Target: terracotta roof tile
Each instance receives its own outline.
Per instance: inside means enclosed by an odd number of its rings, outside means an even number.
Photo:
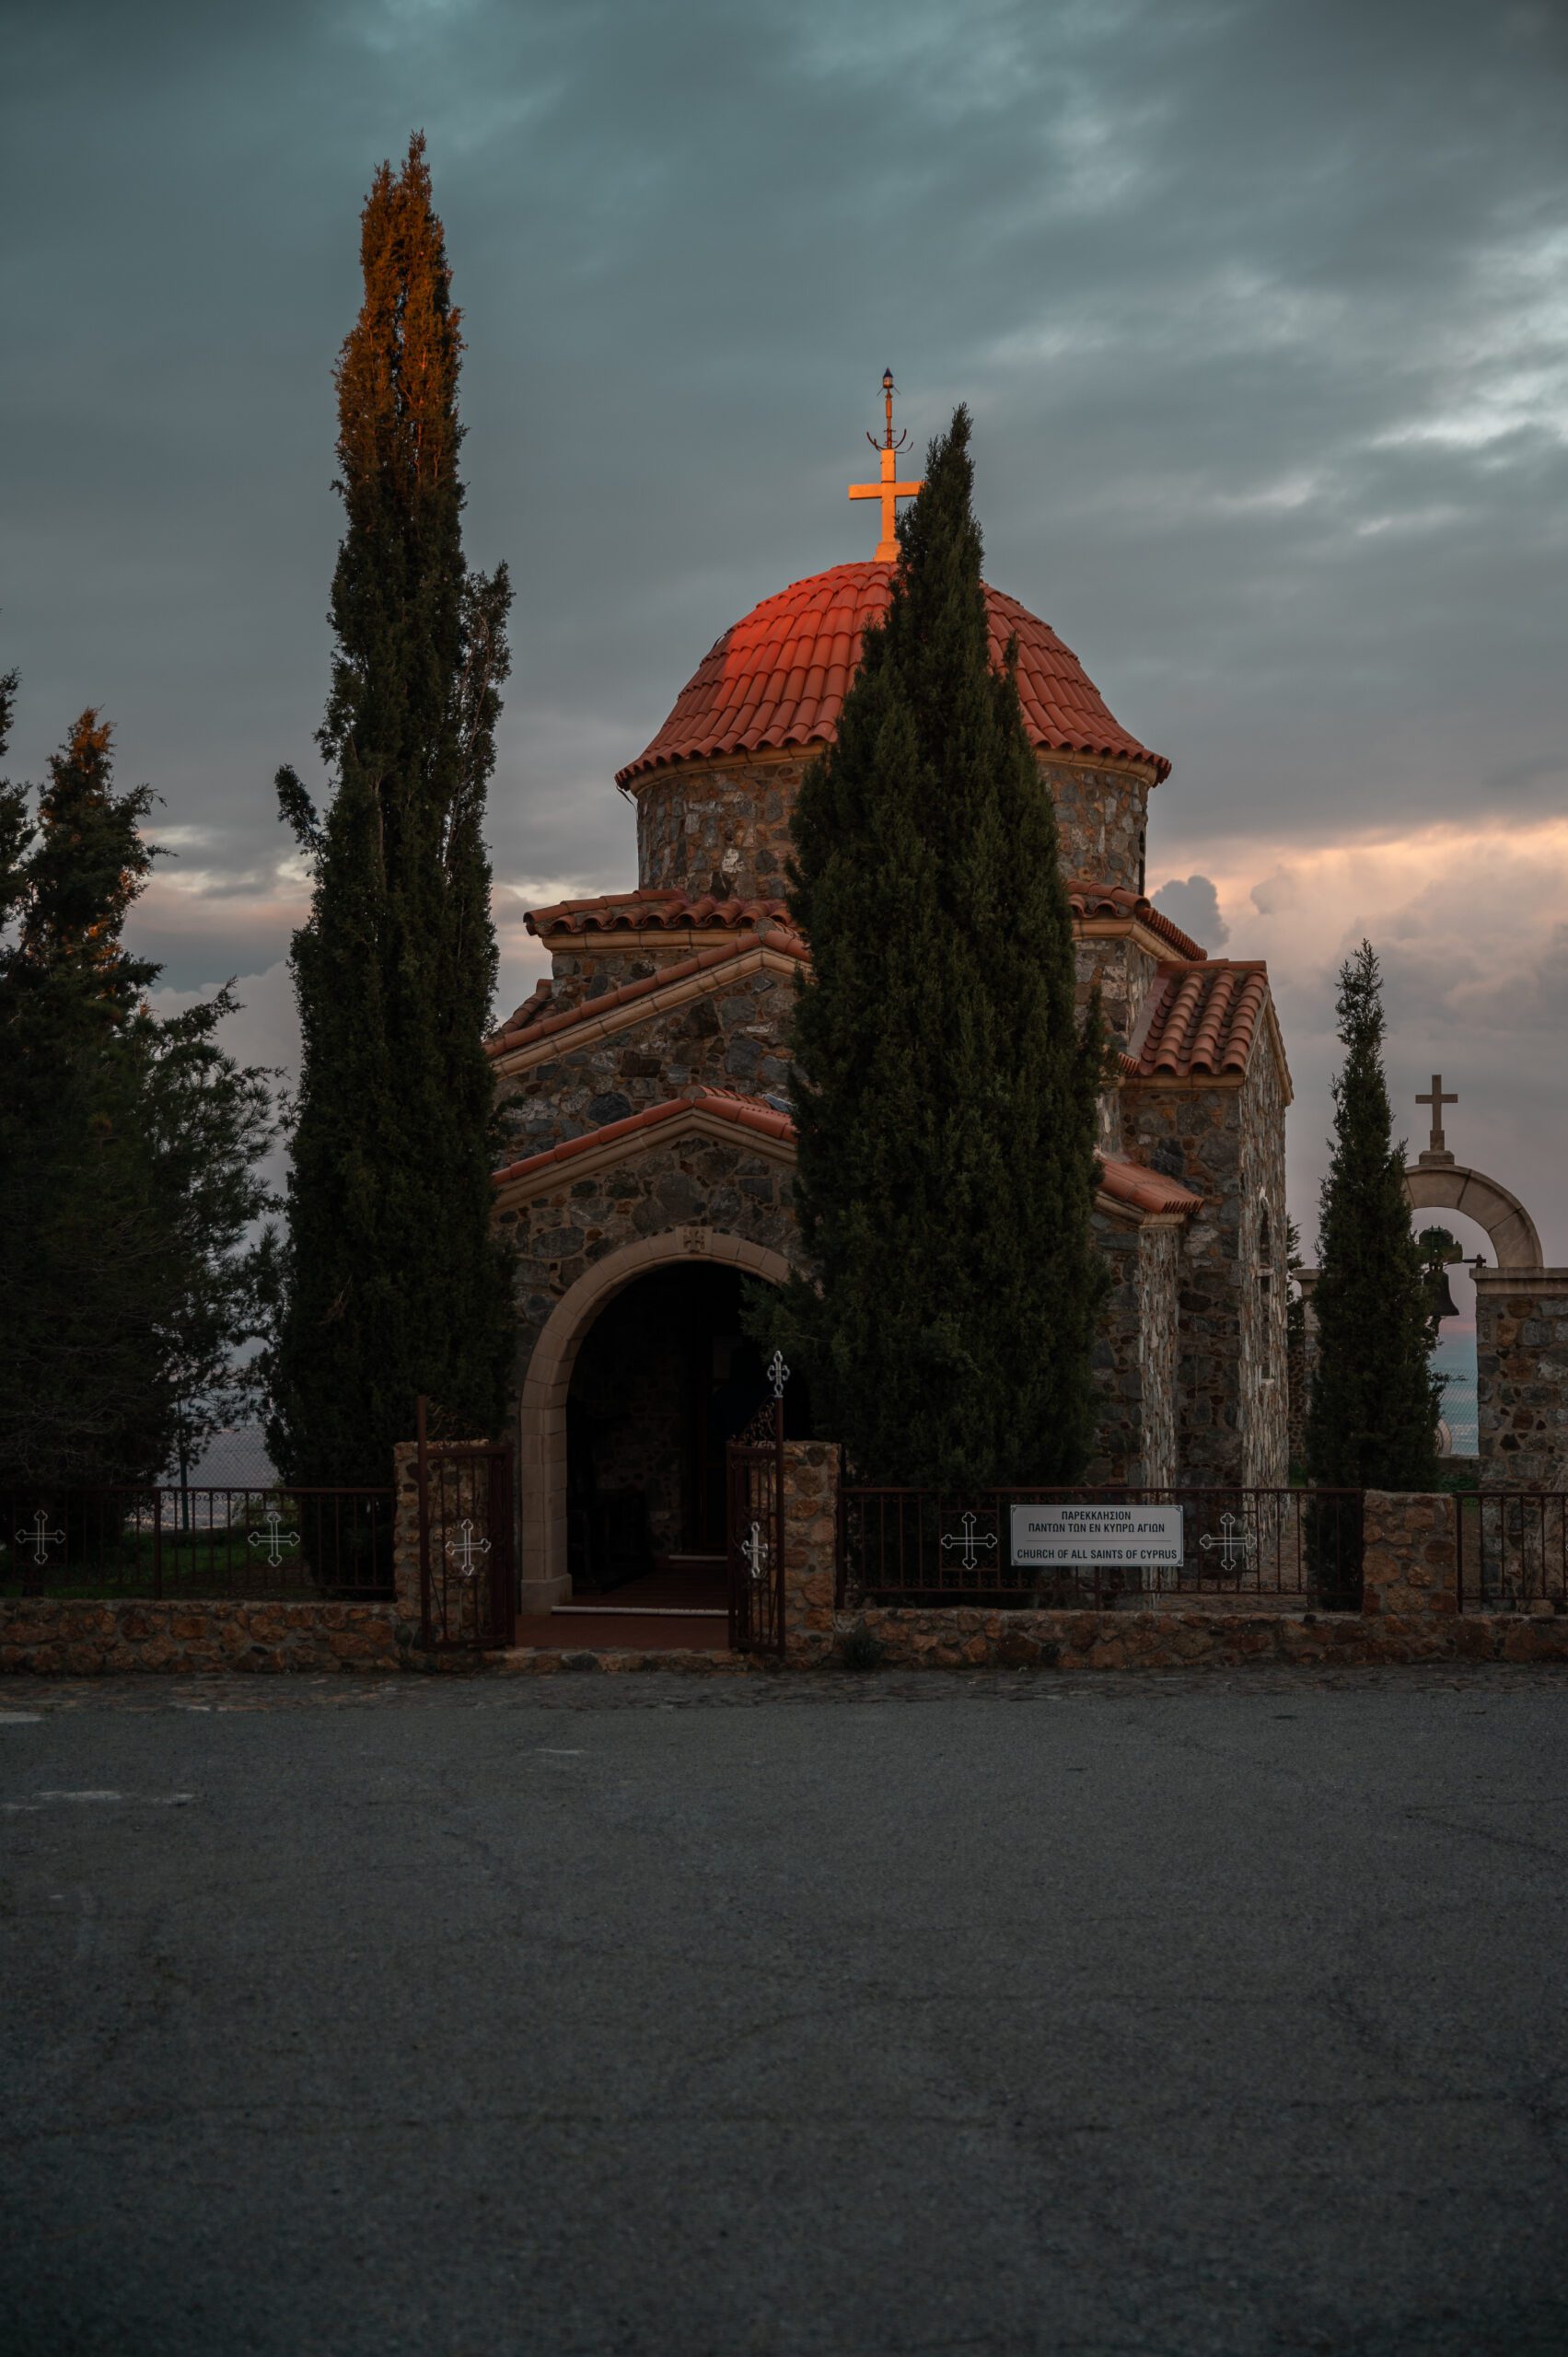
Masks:
[[[1132,1207],[1151,1213],[1187,1213],[1201,1207],[1204,1198],[1180,1182],[1138,1165],[1118,1158],[1106,1158],[1101,1165],[1100,1191]]]
[[[617,774],[621,784],[669,762],[831,742],[865,629],[886,613],[894,567],[871,560],[833,567],[761,602],[718,640],[680,693],[666,723],[643,753]],[[1075,657],[1051,629],[1015,599],[985,586],[992,656],[1000,666],[1010,638],[1018,640],[1018,688],[1029,735],[1040,748],[1143,762],[1159,781],[1169,773],[1169,762],[1150,751],[1118,724]]]
[[[642,1131],[652,1130],[698,1109],[775,1140],[792,1139],[795,1132],[790,1116],[766,1102],[728,1090],[699,1086],[682,1097],[650,1107],[500,1168],[493,1174],[492,1184],[497,1187],[527,1178],[552,1165],[564,1165],[585,1153],[620,1141]]]
[[[1102,916],[1132,917],[1171,946],[1181,958],[1205,963],[1207,953],[1143,895],[1125,888],[1098,883],[1091,879],[1071,879],[1066,886],[1073,914],[1085,918]]]
[[[558,1035],[602,1015],[752,952],[759,946],[760,936],[749,935],[664,967],[653,975],[600,993],[556,1015],[548,1014],[549,985],[542,985],[545,1000],[531,999],[485,1043],[486,1052],[494,1058]],[[765,936],[767,947],[803,961],[808,956],[804,942],[794,933],[772,930]]]
[[[1238,1075],[1245,1073],[1268,1001],[1267,968],[1261,961],[1205,960],[1201,964],[1183,960],[1162,963],[1131,1046],[1142,1078]]]
[[[693,897],[676,889],[654,888],[568,900],[527,911],[525,922],[532,934],[664,930],[755,930],[765,925],[790,925],[788,905],[783,899],[717,899],[711,895]]]

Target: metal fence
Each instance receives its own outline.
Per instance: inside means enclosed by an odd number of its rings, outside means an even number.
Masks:
[[[1003,1488],[959,1492],[849,1484],[841,1487],[840,1607],[865,1601],[948,1605],[978,1601],[1063,1607],[1161,1606],[1189,1598],[1264,1603],[1274,1598],[1347,1610],[1359,1607],[1363,1513],[1361,1491],[1219,1488],[1080,1489]]]
[[[1555,1613],[1568,1612],[1568,1492],[1481,1491],[1461,1496],[1458,1502],[1458,1599],[1459,1610],[1528,1610],[1548,1606]]]
[[[132,1488],[50,1491],[14,1487],[0,1491],[0,1596],[87,1598],[292,1599],[372,1598],[391,1594],[393,1493],[389,1490],[154,1485]]]

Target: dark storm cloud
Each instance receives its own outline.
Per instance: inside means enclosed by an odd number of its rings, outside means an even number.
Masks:
[[[1287,843],[1434,821],[1499,830],[1564,809],[1562,647],[1568,482],[1568,10],[1469,0],[1083,0],[494,5],[396,0],[247,9],[15,6],[6,21],[2,649],[25,668],[17,767],[30,772],[86,701],[118,719],[124,770],[164,792],[183,889],[148,905],[147,926],[186,983],[282,955],[291,889],[268,783],[278,760],[308,761],[327,670],[323,610],[336,534],[330,363],[356,304],[356,213],[374,165],[424,125],[466,319],[470,556],[514,566],[517,650],[492,826],[505,924],[540,884],[621,885],[632,865],[630,817],[612,786],[714,635],[761,595],[869,546],[843,485],[863,471],[877,377],[891,362],[919,443],[965,398],[974,409],[988,574],[1059,627],[1123,720],[1177,763],[1157,801],[1150,861],[1171,876],[1201,840],[1258,841],[1260,881]]]

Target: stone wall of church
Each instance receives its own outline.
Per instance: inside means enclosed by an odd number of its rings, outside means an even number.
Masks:
[[[738,1236],[789,1257],[796,1246],[790,1172],[771,1158],[738,1144],[691,1134],[666,1144],[655,1130],[644,1152],[586,1176],[574,1177],[570,1164],[563,1167],[560,1186],[497,1213],[497,1225],[517,1245],[516,1302],[518,1320],[518,1382],[540,1334],[562,1295],[593,1265],[621,1246],[671,1231],[690,1233],[696,1251],[709,1230]]]
[[[1056,802],[1063,873],[1142,892],[1144,888],[1144,849],[1151,773],[1141,765],[1120,766],[1085,762],[1079,756],[1041,752],[1037,758]]]
[[[1243,1478],[1240,1402],[1240,1306],[1237,1285],[1240,1237],[1241,1154],[1240,1088],[1232,1085],[1153,1086],[1145,1082],[1123,1096],[1136,1157],[1204,1196],[1203,1209],[1191,1216],[1182,1231],[1178,1339],[1179,1399],[1177,1449],[1180,1481],[1201,1487],[1239,1483]]]
[[[552,951],[552,1013],[565,1013],[622,986],[651,978],[655,974],[691,957],[691,946],[681,939],[666,945],[656,933],[610,936],[611,946],[600,937],[592,947],[578,945],[555,946]]]
[[[690,761],[654,772],[636,786],[639,883],[642,889],[679,888],[698,896],[782,899],[786,894],[786,864],[790,852],[789,818],[810,753],[714,762]]]
[[[1143,1407],[1143,1470],[1139,1478],[1147,1486],[1167,1486],[1177,1481],[1179,1470],[1178,1448],[1179,1303],[1183,1232],[1179,1226],[1145,1226],[1139,1233],[1140,1328],[1138,1343]]]
[[[1240,1095],[1241,1152],[1237,1283],[1240,1302],[1239,1388],[1242,1418],[1242,1477],[1247,1486],[1283,1487],[1289,1481],[1290,1406],[1285,1184],[1285,1100],[1280,1067],[1265,1043],[1253,1054]]]
[[[675,888],[723,898],[782,898],[786,895],[790,812],[813,749],[781,756],[679,762],[642,779],[636,785],[639,885],[643,889]],[[1038,762],[1056,801],[1063,873],[1142,891],[1150,772],[1140,765],[1096,764],[1070,755],[1040,752]]]
[[[1205,1205],[1184,1227],[1179,1287],[1179,1412],[1177,1451],[1181,1481],[1200,1486],[1283,1486],[1288,1479],[1287,1290],[1284,1272],[1284,1103],[1279,1070],[1266,1045],[1254,1055],[1244,1083],[1142,1083],[1123,1094],[1135,1156],[1202,1194]],[[1263,1266],[1264,1215],[1268,1220],[1268,1267]]]
[[[1157,971],[1156,960],[1128,935],[1076,938],[1074,947],[1076,996],[1080,1012],[1086,1008],[1092,989],[1098,984],[1103,1018],[1108,1035],[1124,1050]]]
[[[1099,1404],[1094,1456],[1083,1477],[1086,1485],[1165,1486],[1176,1479],[1177,1297],[1180,1237],[1178,1228],[1136,1227],[1100,1211],[1093,1215],[1094,1238],[1110,1271],[1111,1288],[1103,1306],[1091,1359]]]
[[[755,969],[732,984],[624,1028],[587,1046],[573,1046],[573,1032],[562,1035],[561,1052],[497,1083],[497,1101],[506,1141],[505,1159],[518,1159],[668,1100],[693,1085],[733,1089],[753,1096],[783,1095],[788,1084],[788,1059],[784,1045],[794,997],[790,977]]]

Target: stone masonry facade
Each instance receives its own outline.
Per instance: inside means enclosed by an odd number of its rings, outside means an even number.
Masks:
[[[1036,755],[1056,805],[1064,873],[1071,877],[1089,877],[1101,883],[1142,893],[1144,889],[1147,806],[1150,780],[1147,769],[1136,764],[1089,764],[1070,756],[1042,753]]]
[[[656,770],[636,783],[639,875],[644,888],[680,888],[697,898],[785,898],[790,853],[789,819],[811,755],[802,751],[784,751],[742,759],[683,761]],[[1143,892],[1150,773],[1140,764],[1092,764],[1065,754],[1039,752],[1036,759],[1057,805],[1063,873]]]
[[[1088,1486],[1166,1487],[1177,1481],[1178,1294],[1182,1237],[1177,1225],[1133,1224],[1098,1210],[1094,1218],[1095,1237],[1110,1271],[1111,1283],[1094,1349],[1093,1364],[1103,1404],[1095,1455],[1084,1475]]]
[[[788,1258],[796,1242],[789,1172],[777,1159],[741,1144],[693,1134],[662,1144],[656,1132],[639,1154],[579,1178],[566,1163],[557,1184],[498,1213],[499,1225],[517,1243],[519,1368],[523,1368],[560,1297],[590,1268],[618,1248],[671,1231],[691,1233],[693,1258],[701,1256],[708,1231],[740,1237]]]
[[[1198,1485],[1282,1486],[1288,1479],[1287,1283],[1284,1263],[1284,1099],[1280,1070],[1272,1056],[1255,1052],[1244,1078],[1146,1082],[1126,1096],[1127,1131],[1133,1158],[1200,1192],[1204,1205],[1188,1225],[1181,1243],[1179,1295],[1179,1422],[1177,1447],[1182,1480]]]
[[[495,1092],[509,1157],[520,1158],[607,1125],[696,1086],[734,1089],[754,1097],[784,1098],[790,1075],[785,1040],[793,993],[792,978],[763,970],[727,981],[719,969],[714,991],[580,1047],[570,1030],[563,1036],[560,1050],[518,1074],[501,1073]]]
[[[789,819],[810,755],[786,752],[748,760],[679,763],[641,779],[636,789],[639,877],[644,888],[679,888],[698,898],[783,899],[787,891],[787,865],[790,855]]]
[[[1481,1479],[1511,1489],[1551,1492],[1568,1489],[1568,1268],[1521,1271],[1498,1270],[1481,1272],[1476,1287],[1478,1398],[1486,1458]]]

